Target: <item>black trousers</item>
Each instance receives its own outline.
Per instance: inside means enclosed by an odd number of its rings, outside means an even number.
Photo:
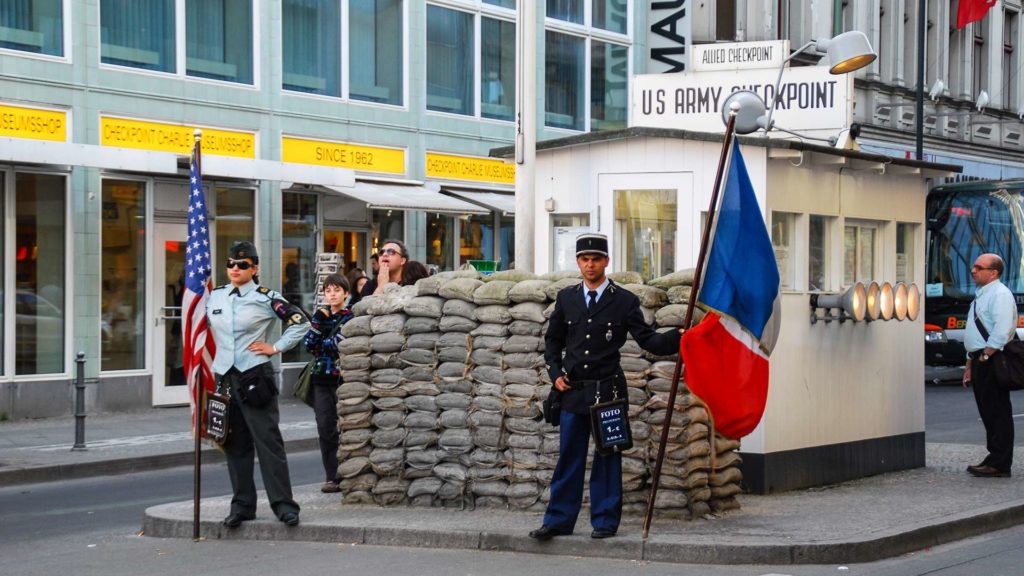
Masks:
[[[287,460],[279,424],[278,396],[274,396],[266,406],[254,407],[239,400],[238,387],[238,372],[233,369],[223,376],[222,383],[231,393],[228,435],[224,447],[233,493],[231,512],[247,517],[256,517],[257,493],[254,480],[254,456],[258,454],[263,483],[273,512],[279,518],[289,512],[299,513],[299,506],[293,499]],[[269,363],[264,365],[267,377],[274,377]]]
[[[312,383],[315,416],[318,432],[318,441],[325,473],[325,480],[331,482],[338,480],[338,452],[340,437],[338,426],[337,397],[337,387],[341,381],[338,377],[317,375],[313,377]]]
[[[991,362],[980,362],[977,358],[973,358],[971,364],[971,381],[978,410],[986,430],[986,445],[989,453],[982,463],[1000,470],[1009,471],[1012,465],[1014,433],[1010,395],[1009,391],[998,386],[995,381]]]

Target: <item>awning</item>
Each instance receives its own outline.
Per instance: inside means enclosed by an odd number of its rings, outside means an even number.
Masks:
[[[507,194],[496,192],[444,188],[443,192],[449,195],[498,212],[504,215],[515,215],[515,198],[514,194]]]
[[[329,186],[328,188],[338,193],[363,201],[371,208],[409,210],[466,214],[489,214],[489,210],[463,200],[449,196],[422,186],[384,183],[373,183],[362,181],[356,181],[354,187],[343,187]]]

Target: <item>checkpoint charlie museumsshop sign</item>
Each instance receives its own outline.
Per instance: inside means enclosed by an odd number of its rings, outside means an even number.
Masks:
[[[775,82],[778,74],[777,69],[764,68],[688,73],[639,75],[634,77],[630,113],[630,126],[668,128],[707,132],[722,132],[724,128],[722,117],[722,106],[731,93],[742,90],[749,90],[759,95],[768,104],[775,95]],[[827,66],[808,66],[788,69],[783,74],[779,100],[772,119],[777,126],[790,130],[826,130],[834,132],[849,125],[851,113],[849,106],[853,88],[853,75],[831,75]]]

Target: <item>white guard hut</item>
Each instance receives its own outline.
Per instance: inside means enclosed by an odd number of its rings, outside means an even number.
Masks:
[[[856,282],[924,285],[925,200],[929,179],[960,172],[960,166],[934,164],[788,140],[740,137],[744,157],[774,244],[782,282],[782,321],[780,339],[770,359],[770,385],[766,412],[759,427],[742,441],[744,482],[749,491],[764,493],[832,483],[884,472],[923,466],[925,457],[923,318],[885,321],[824,321],[825,315],[839,316],[838,310],[812,309],[813,295],[840,294]],[[595,231],[610,235],[611,270],[635,270],[647,279],[696,265],[702,229],[721,151],[722,135],[673,129],[636,127],[616,132],[591,133],[538,143],[536,167],[536,273],[574,268],[573,241],[578,232]],[[499,149],[494,155],[511,157],[512,149]]]

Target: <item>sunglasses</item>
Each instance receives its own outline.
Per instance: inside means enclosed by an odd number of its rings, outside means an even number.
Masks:
[[[402,255],[400,251],[392,248],[383,248],[379,250],[378,255],[382,256],[387,255]]]
[[[247,270],[254,265],[246,261],[238,261],[228,260],[225,265],[228,269],[235,267],[241,270]]]

